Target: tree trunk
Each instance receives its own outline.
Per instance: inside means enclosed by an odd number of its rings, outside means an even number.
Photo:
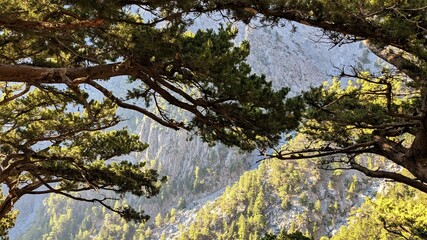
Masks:
[[[405,163],[404,161],[405,166],[404,167],[408,169],[414,176],[423,182],[427,182],[427,130],[426,132],[427,121],[424,121],[417,134],[410,148],[405,155]]]
[[[8,214],[12,211],[14,204],[18,199],[17,197],[14,197],[9,194],[4,200],[4,201],[1,202],[0,207],[0,219],[2,219],[6,218],[7,214]]]

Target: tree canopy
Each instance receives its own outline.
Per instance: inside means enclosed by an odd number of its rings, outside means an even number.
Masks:
[[[301,123],[297,131],[306,133],[308,140],[306,146],[300,149],[281,149],[271,156],[286,160],[331,156],[324,163],[335,168],[356,169],[371,177],[386,178],[407,184],[422,191],[427,192],[427,52],[427,6],[424,0],[406,1],[395,0],[373,1],[349,1],[345,0],[335,1],[324,0],[312,1],[261,1],[191,1],[176,1],[173,7],[168,12],[220,12],[231,18],[249,23],[265,25],[275,25],[299,23],[319,28],[323,31],[325,39],[334,45],[339,45],[363,40],[365,45],[376,55],[390,64],[380,72],[375,73],[351,66],[342,68],[341,79],[352,79],[351,83],[343,90],[338,81],[312,89],[303,94],[305,107]],[[367,153],[372,153],[390,160],[390,166],[396,165],[408,170],[413,176],[405,176],[388,168],[368,168],[358,156]]]
[[[279,157],[285,159],[293,155],[299,158],[340,154],[347,154],[348,158],[343,160],[339,157],[331,158],[326,162],[341,162],[341,166],[359,170],[371,177],[387,178],[404,183],[426,192],[427,170],[426,166],[427,156],[427,117],[426,113],[427,49],[427,24],[426,3],[422,1],[360,1],[352,3],[345,1],[339,1],[335,4],[321,5],[322,15],[313,15],[311,25],[322,27],[330,38],[336,43],[347,41],[365,40],[366,45],[376,54],[394,66],[377,73],[368,72],[353,68],[349,70],[343,69],[341,76],[353,79],[353,84],[349,84],[343,91],[337,82],[310,91],[303,95],[308,105],[300,131],[307,133],[310,139],[317,143],[317,147],[308,147],[301,151],[285,151],[279,153]],[[385,169],[371,169],[355,157],[365,153],[373,153],[384,157],[397,165],[407,169],[414,176],[410,177]],[[330,28],[323,25],[325,21],[329,22]],[[349,15],[346,19],[343,14]]]
[[[139,141],[139,137],[130,133],[125,129],[117,129],[117,125],[121,120],[115,111],[119,107],[141,113],[162,125],[176,130],[183,129],[199,135],[207,142],[212,143],[218,140],[227,145],[249,150],[259,147],[266,148],[274,145],[280,138],[280,133],[297,127],[301,105],[299,98],[286,98],[289,89],[274,90],[264,76],[252,74],[249,66],[244,61],[250,51],[247,41],[236,47],[231,43],[237,32],[230,26],[193,33],[186,30],[187,25],[176,16],[162,15],[162,11],[149,2],[129,1],[82,1],[78,0],[16,1],[2,1],[0,3],[0,120],[2,128],[0,132],[0,179],[7,192],[0,196],[0,235],[5,235],[16,217],[13,206],[23,195],[54,193],[63,195],[77,200],[98,203],[128,219],[143,221],[149,217],[128,206],[112,207],[114,197],[106,192],[115,192],[121,199],[127,194],[150,197],[158,193],[161,184],[165,179],[158,176],[157,170],[147,168],[143,163],[123,161],[127,154],[145,149],[147,145]],[[188,117],[173,116],[168,112],[174,108],[182,109]],[[112,82],[119,82],[122,89],[112,88]],[[89,195],[81,193],[90,190],[94,193]],[[152,14],[144,20],[143,13]]]
[[[336,234],[331,238],[332,240],[349,239],[425,239],[427,236],[427,216],[424,210],[427,203],[426,194],[415,190],[401,184],[396,184],[392,187],[388,186],[385,191],[380,193],[373,199],[368,198],[359,208],[352,211],[351,217],[349,217],[347,226],[342,226]]]

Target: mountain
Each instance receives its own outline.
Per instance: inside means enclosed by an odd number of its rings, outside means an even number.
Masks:
[[[161,220],[157,231],[154,223],[150,222],[150,228],[125,223],[120,219],[97,206],[73,201],[56,196],[32,198],[25,197],[17,204],[20,211],[16,226],[10,233],[10,239],[108,239],[135,239],[149,231],[153,239],[179,236],[179,224],[164,224],[165,215],[170,223],[181,222],[188,225],[198,215],[197,211],[213,200],[227,195],[227,187],[238,181],[241,176],[264,173],[273,166],[267,163],[263,165],[263,170],[259,170],[256,161],[260,159],[256,153],[242,153],[238,149],[226,147],[220,144],[210,147],[199,139],[184,131],[174,131],[160,126],[146,117],[129,111],[121,111],[122,118],[129,119],[124,123],[130,130],[140,134],[142,141],[149,143],[149,149],[132,157],[136,160],[142,160],[159,169],[162,174],[169,176],[169,181],[159,196],[151,199],[138,199],[130,197],[126,200],[134,206],[139,206],[150,214],[155,222],[160,212]],[[350,65],[371,68],[380,62],[360,43],[332,47],[328,43],[320,44],[323,40],[321,32],[315,29],[297,25],[295,32],[292,26],[283,27],[258,28],[238,24],[239,32],[236,43],[246,40],[251,42],[251,53],[248,60],[254,72],[265,74],[273,83],[275,87],[290,86],[294,95],[312,85],[318,85],[340,72],[339,68]],[[325,200],[317,217],[327,213],[328,207],[333,199],[338,199],[339,211],[344,212],[353,206],[361,203],[360,199],[347,202],[345,194],[338,191],[329,191],[326,184],[327,173],[316,172],[325,178],[317,178],[308,183],[302,182],[293,184],[315,184],[315,190],[306,192],[308,203]],[[282,204],[280,198],[270,200],[265,211],[269,211],[264,220],[269,228],[276,230],[291,223],[285,222],[292,216],[296,216],[309,207],[303,204],[291,205],[292,213],[278,217],[275,210]],[[204,29],[217,26],[219,22],[205,17],[195,23],[194,29]],[[345,221],[345,215],[336,214],[335,223],[328,226],[320,235],[333,230]],[[298,200],[303,192],[298,192],[288,200],[292,203]],[[367,194],[374,190],[368,186],[358,189]],[[121,90],[120,81],[116,81],[111,87]],[[176,217],[183,220],[170,220],[174,208]],[[274,190],[266,187],[265,190],[277,195]],[[352,174],[343,177],[352,180]],[[261,184],[271,184],[262,180]],[[181,111],[172,114],[182,115]],[[189,230],[182,227],[181,232]],[[344,181],[338,177],[335,181]]]
[[[167,238],[190,239],[258,239],[270,231],[277,233],[282,229],[290,231],[300,231],[318,240],[321,236],[328,236],[344,224],[349,213],[352,208],[361,204],[367,196],[371,196],[379,185],[378,181],[369,180],[360,173],[353,171],[332,171],[320,169],[316,160],[283,161],[272,159],[263,161],[258,168],[244,173],[236,183],[227,187],[221,196],[207,203],[195,213],[189,213],[184,209],[169,213],[163,217],[161,226],[154,229],[148,239],[158,239],[164,234]],[[297,135],[289,144],[294,146],[300,144],[305,138],[301,135]],[[149,226],[143,226],[142,230],[146,230]],[[174,228],[180,230],[173,232]]]

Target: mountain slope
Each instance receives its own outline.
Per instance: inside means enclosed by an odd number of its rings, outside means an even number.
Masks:
[[[361,204],[367,195],[372,195],[375,188],[379,186],[379,182],[368,179],[355,171],[329,171],[320,169],[317,160],[281,161],[272,159],[265,161],[255,170],[245,172],[235,184],[226,188],[223,194],[213,201],[207,203],[194,215],[182,210],[177,213],[174,221],[163,220],[160,228],[156,229],[154,235],[146,236],[153,240],[164,234],[169,239],[175,238],[182,239],[258,239],[263,236],[269,231],[276,233],[283,229],[291,232],[300,231],[318,240],[321,236],[329,236],[345,222],[351,209]],[[304,139],[299,135],[290,144],[298,144]],[[178,225],[179,232],[171,232],[170,227]],[[192,218],[189,224],[181,222],[187,218]]]

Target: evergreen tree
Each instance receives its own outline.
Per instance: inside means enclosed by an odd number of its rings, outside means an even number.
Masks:
[[[349,218],[348,225],[341,228],[331,239],[335,240],[346,239],[419,239],[427,239],[427,215],[425,211],[425,206],[427,203],[427,197],[425,193],[418,192],[400,184],[392,188],[389,188],[377,195],[376,199],[374,200],[368,198],[361,207],[353,211],[353,215]]]
[[[260,239],[265,240],[311,240],[311,238],[305,236],[300,232],[287,233],[285,230],[283,230],[277,235],[269,233],[267,234],[262,238]]]
[[[174,208],[172,208],[170,212],[170,220],[169,218],[170,223],[174,223],[176,220],[176,209]]]
[[[304,94],[306,108],[302,123],[298,131],[307,134],[308,140],[306,146],[296,149],[283,149],[273,156],[282,159],[301,159],[335,155],[324,162],[326,168],[348,168],[357,170],[371,177],[389,179],[409,185],[427,193],[427,97],[427,5],[425,0],[402,1],[390,0],[379,1],[363,0],[359,1],[337,0],[308,0],[296,1],[290,0],[278,1],[272,0],[260,1],[256,0],[234,1],[194,1],[175,1],[173,5],[165,8],[165,12],[180,12],[221,12],[230,17],[248,23],[254,19],[267,25],[276,24],[292,24],[296,22],[321,29],[326,37],[334,46],[363,40],[366,46],[376,55],[394,67],[384,68],[382,72],[367,72],[357,68],[357,64],[351,67],[342,69],[341,77],[350,78],[354,80],[344,91],[338,82],[312,89]],[[390,166],[395,164],[408,170],[413,176],[406,176],[397,171],[386,169],[369,168],[365,163],[357,160],[356,156],[369,153],[378,155],[388,159]],[[348,158],[341,157],[344,153]],[[292,28],[297,31],[297,25]]]
[[[0,197],[0,227],[2,236],[12,226],[15,214],[12,207],[23,195],[53,193],[60,194],[76,200],[98,203],[128,219],[147,220],[147,216],[125,205],[115,210],[109,198],[122,199],[126,193],[149,197],[158,193],[162,180],[155,170],[147,168],[141,163],[111,162],[115,157],[143,150],[147,147],[125,129],[114,131],[109,129],[122,121],[116,113],[117,107],[136,111],[152,119],[161,125],[177,130],[184,129],[199,135],[212,145],[217,139],[228,145],[235,145],[247,150],[271,146],[279,140],[281,132],[295,128],[298,124],[301,102],[297,99],[284,100],[289,89],[274,91],[265,77],[251,74],[251,69],[244,61],[249,53],[249,46],[247,42],[235,47],[232,42],[237,32],[230,27],[222,27],[217,31],[210,30],[188,33],[186,22],[180,21],[180,13],[172,17],[166,16],[167,12],[158,8],[161,3],[165,8],[172,7],[172,3],[162,1],[150,2],[105,0],[107,1],[53,0],[39,1],[0,0],[1,17],[0,26],[0,151],[0,183],[7,185],[8,192]],[[102,190],[116,192],[118,197],[105,196],[103,191],[96,197],[84,198],[73,193],[88,190]],[[190,118],[189,122],[182,117],[169,116],[167,109],[182,109]],[[112,82],[118,82],[128,92],[124,97],[116,92]],[[153,19],[143,19],[139,11],[151,11]]]
[[[247,225],[246,219],[245,218],[243,214],[241,214],[238,219],[237,225],[238,227],[238,235],[239,239],[243,240],[247,239],[248,230]]]
[[[4,99],[0,105],[0,119],[3,127],[0,134],[1,150],[1,170],[0,181],[8,187],[8,193],[1,196],[0,209],[0,218],[6,222],[12,221],[10,214],[16,201],[26,194],[37,194],[56,193],[76,200],[89,202],[98,203],[128,219],[145,220],[147,216],[127,206],[116,208],[111,207],[110,197],[105,196],[104,191],[92,197],[84,197],[72,193],[89,190],[104,190],[118,193],[116,199],[123,198],[126,193],[149,197],[158,193],[161,182],[165,180],[159,177],[156,171],[145,167],[143,163],[131,163],[126,161],[116,162],[108,162],[111,158],[146,149],[147,145],[140,142],[138,136],[130,134],[125,129],[101,131],[116,125],[120,121],[115,114],[116,107],[110,100],[102,101],[90,100],[91,104],[90,108],[78,111],[72,109],[81,106],[72,90],[61,90],[57,88],[48,86],[44,89],[36,88],[26,93],[21,91],[22,87],[15,84],[5,83],[0,83]]]
[[[203,13],[220,12],[229,17],[249,23],[254,19],[267,25],[297,22],[322,29],[325,36],[334,46],[363,40],[370,50],[382,59],[396,67],[393,71],[385,69],[380,73],[362,72],[354,66],[349,69],[342,69],[342,77],[357,79],[351,91],[342,92],[341,88],[327,87],[315,88],[304,95],[307,108],[303,123],[298,131],[308,133],[310,141],[305,147],[298,149],[286,149],[273,156],[282,159],[301,159],[332,155],[346,154],[349,159],[334,158],[347,167],[360,171],[370,177],[390,179],[407,184],[427,193],[427,150],[427,90],[426,86],[427,72],[427,6],[425,0],[401,1],[392,0],[378,1],[365,0],[359,1],[337,0],[304,0],[300,1],[286,0],[282,1],[268,0],[261,2],[257,0],[233,1],[202,1],[198,0],[173,2],[165,7],[163,2],[155,5],[162,8],[167,15],[172,16],[177,13]],[[385,157],[392,163],[407,169],[415,177],[407,177],[397,172],[372,169],[355,160],[355,156],[366,153],[372,153]],[[401,101],[397,96],[408,96],[408,101]],[[404,143],[401,138],[412,139]],[[297,25],[292,28],[297,31]]]
[[[162,225],[163,221],[163,219],[161,213],[157,213],[159,214],[155,217],[155,225],[158,227]]]
[[[252,211],[252,216],[250,220],[251,223],[252,221],[253,227],[252,233],[253,232],[255,232],[255,230],[262,229],[264,228],[264,225],[265,221],[263,212],[265,207],[266,207],[266,203],[264,198],[264,194],[261,188],[255,200],[254,205]]]

